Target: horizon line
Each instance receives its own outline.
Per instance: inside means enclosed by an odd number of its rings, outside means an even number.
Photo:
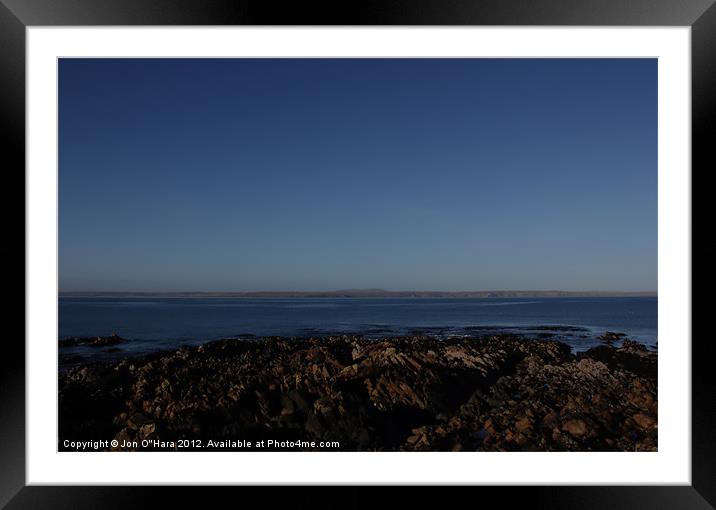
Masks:
[[[658,295],[658,290],[628,290],[624,291],[608,290],[562,290],[558,289],[538,290],[389,290],[377,288],[364,289],[356,288],[354,289],[319,290],[261,290],[239,291],[214,291],[200,290],[164,291],[152,290],[146,291],[92,290],[59,290],[57,294],[74,295],[84,294],[89,295],[107,294],[164,295],[269,295],[284,295],[288,294],[299,295],[363,294],[388,295],[433,294],[527,294],[596,295]]]

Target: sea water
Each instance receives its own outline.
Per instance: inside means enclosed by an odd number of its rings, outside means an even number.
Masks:
[[[520,298],[319,298],[308,297],[290,298],[95,298],[61,297],[59,301],[59,339],[74,336],[104,336],[115,333],[131,341],[120,345],[111,354],[95,347],[79,347],[67,350],[97,358],[147,352],[224,338],[254,338],[269,336],[313,337],[328,335],[360,335],[376,339],[398,335],[425,334],[443,338],[508,333],[535,338],[553,338],[567,343],[577,352],[600,344],[599,336],[608,331],[621,332],[654,348],[657,342],[657,297],[564,297]]]

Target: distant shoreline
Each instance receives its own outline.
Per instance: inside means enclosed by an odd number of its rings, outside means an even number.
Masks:
[[[100,298],[248,298],[333,298],[344,297],[348,298],[357,297],[434,298],[502,298],[551,297],[658,297],[658,293],[651,291],[620,292],[614,291],[561,291],[557,290],[543,291],[389,291],[377,289],[367,290],[307,291],[257,291],[235,292],[147,292],[103,291],[60,291],[58,297]]]

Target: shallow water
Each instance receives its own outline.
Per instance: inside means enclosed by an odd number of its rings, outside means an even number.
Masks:
[[[655,346],[657,341],[657,297],[513,298],[76,298],[62,297],[59,301],[59,337],[78,336],[104,336],[114,332],[132,341],[117,347],[121,350],[109,353],[97,348],[81,347],[63,349],[64,353],[101,358],[146,352],[229,337],[294,336],[316,336],[334,334],[358,334],[374,338],[407,334],[422,333],[441,337],[482,335],[494,333],[511,333],[534,337],[554,338],[566,342],[576,351],[584,350],[600,343],[597,337],[607,331],[621,332],[650,346]]]

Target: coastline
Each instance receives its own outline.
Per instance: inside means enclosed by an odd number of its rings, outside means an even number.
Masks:
[[[269,440],[282,444],[279,450],[316,450],[319,442],[339,443],[328,450],[349,451],[653,451],[657,450],[657,353],[627,338],[618,346],[609,343],[575,354],[561,341],[498,335],[449,340],[423,336],[389,338],[379,341],[349,336],[308,339],[273,337],[250,341],[231,339],[116,361],[81,365],[59,373],[59,451],[76,450],[64,443],[107,441],[106,450],[179,450],[183,440],[189,449],[240,451],[256,449],[257,442]],[[113,438],[119,447],[108,445]]]
[[[176,298],[180,299],[225,298],[474,298],[478,299],[493,298],[565,297],[658,297],[658,293],[654,291],[566,291],[558,290],[536,291],[525,290],[509,291],[500,290],[486,291],[393,291],[378,289],[363,290],[352,290],[320,291],[252,291],[230,292],[191,291],[183,292],[101,291],[59,291],[59,298],[103,299],[108,298],[160,298],[165,299]]]

